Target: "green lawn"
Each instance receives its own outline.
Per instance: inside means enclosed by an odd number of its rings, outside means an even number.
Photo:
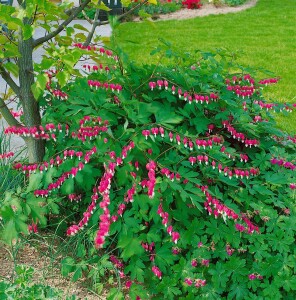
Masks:
[[[193,19],[183,20],[157,21],[152,25],[147,22],[137,23],[123,23],[114,31],[115,39],[124,51],[128,53],[131,59],[140,63],[153,61],[157,57],[152,57],[148,54],[160,43],[158,38],[162,38],[185,51],[191,51],[198,49],[214,52],[216,48],[227,48],[231,51],[241,51],[239,62],[246,66],[251,66],[257,68],[262,68],[272,71],[277,76],[281,77],[280,83],[273,87],[269,87],[266,95],[271,101],[296,102],[296,84],[295,80],[296,66],[296,0],[259,0],[256,6],[240,13],[202,17]],[[279,116],[280,126],[289,131],[296,131],[296,112],[285,118]]]

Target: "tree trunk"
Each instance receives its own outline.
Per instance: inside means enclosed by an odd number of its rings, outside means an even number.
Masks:
[[[18,44],[20,56],[18,60],[19,73],[20,95],[19,95],[21,104],[22,104],[24,115],[24,123],[26,127],[31,127],[36,126],[37,128],[41,124],[41,120],[39,108],[39,105],[34,96],[31,90],[31,87],[34,82],[33,59],[33,38],[30,38],[24,41],[22,32],[20,32],[19,37],[19,44]],[[43,159],[45,152],[45,144],[43,140],[38,140],[28,136],[25,140],[28,149],[29,161],[30,163],[41,162]],[[24,20],[24,23],[28,22],[28,20]]]

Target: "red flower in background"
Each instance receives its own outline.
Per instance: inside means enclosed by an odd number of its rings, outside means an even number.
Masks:
[[[185,5],[187,9],[200,9],[202,7],[202,3],[201,5],[200,0],[185,0],[187,1],[183,1],[182,4],[184,7]]]

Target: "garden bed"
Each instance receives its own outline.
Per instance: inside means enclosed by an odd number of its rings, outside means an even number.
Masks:
[[[150,20],[159,20],[182,19],[186,19],[205,16],[210,15],[214,15],[239,12],[252,7],[257,3],[257,0],[251,0],[247,1],[241,0],[230,0],[227,4],[223,1],[219,0],[213,0],[202,4],[201,9],[189,9],[183,6],[182,5],[182,1],[158,1],[157,5],[145,5],[136,10],[132,13],[126,16],[123,20],[126,21],[140,21],[146,18],[150,15]],[[86,10],[86,14],[89,18],[93,18],[95,14],[95,10]],[[82,12],[79,16],[80,19],[84,19]],[[133,6],[138,5],[136,2]],[[128,8],[129,10],[132,6]]]
[[[211,15],[217,15],[221,14],[234,13],[242,11],[252,7],[257,4],[257,0],[251,0],[246,2],[246,3],[239,6],[228,6],[224,5],[220,6],[216,6],[212,3],[208,3],[203,5],[201,9],[193,9],[181,8],[181,9],[171,13],[163,14],[158,14],[160,15],[154,17],[154,19],[161,20],[166,20],[177,19],[175,20],[184,19],[188,19],[197,17],[201,17]],[[140,21],[140,18],[135,18],[134,21]]]

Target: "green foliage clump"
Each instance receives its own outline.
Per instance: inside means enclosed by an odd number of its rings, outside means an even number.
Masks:
[[[243,4],[246,3],[246,0],[225,0],[222,2],[226,2],[224,3],[230,6],[238,6]]]
[[[30,300],[56,299],[65,299],[63,296],[63,292],[55,288],[41,284],[33,283],[34,269],[30,267],[28,267],[21,265],[16,265],[16,276],[12,282],[4,281],[0,281],[0,299],[3,300],[15,299]],[[65,298],[68,300],[76,300],[75,296]]]
[[[86,8],[85,7],[84,12],[89,19],[93,20],[95,16],[96,10],[96,8]],[[85,17],[83,13],[81,11],[77,16],[78,19],[85,19]]]
[[[238,6],[243,4],[246,3],[246,0],[214,0],[212,1],[213,3],[216,7],[220,7],[224,5],[233,6]]]
[[[182,6],[181,5],[180,3],[174,2],[166,2],[164,3],[158,3],[155,5],[148,5],[144,6],[143,10],[147,13],[152,14],[150,15],[161,14],[166,14],[174,12],[180,10]]]
[[[94,56],[96,65],[85,65],[86,76],[69,81],[58,94],[55,85],[56,72],[52,72],[49,93],[39,102],[44,108],[43,122],[48,136],[46,157],[48,170],[42,173],[45,163],[37,167],[36,174],[30,173],[31,186],[26,191],[38,202],[42,196],[44,203],[59,203],[60,214],[54,221],[67,232],[72,250],[62,263],[63,275],[73,272],[75,281],[85,274],[98,285],[105,279],[107,269],[117,282],[126,277],[131,299],[197,299],[265,299],[269,297],[291,299],[296,295],[296,284],[294,252],[296,215],[295,204],[295,138],[277,129],[272,111],[288,114],[294,106],[266,102],[262,94],[263,86],[277,82],[277,78],[257,80],[253,71],[236,64],[232,56],[222,51],[217,54],[198,52],[193,55],[176,53],[167,45],[164,50],[157,49],[153,52],[160,57],[159,64],[140,66],[129,62],[124,55],[114,56],[108,51],[91,47],[84,49],[86,55]],[[109,299],[123,298],[121,289],[111,289]],[[166,67],[160,63],[165,60],[172,60]],[[108,55],[108,60],[101,58],[104,53]]]

